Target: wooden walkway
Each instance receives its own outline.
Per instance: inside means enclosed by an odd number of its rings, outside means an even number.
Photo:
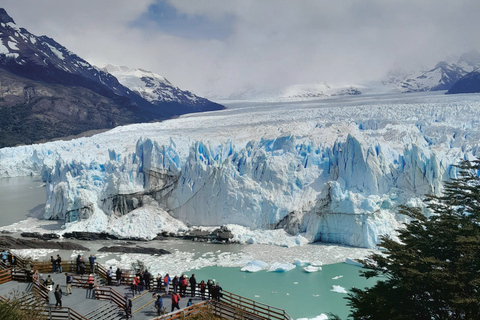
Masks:
[[[41,304],[48,298],[48,302],[45,306],[48,319],[97,320],[107,320],[126,319],[124,308],[127,298],[132,300],[132,319],[138,320],[165,319],[171,319],[184,318],[189,315],[197,313],[204,309],[208,308],[217,315],[226,319],[263,320],[267,319],[280,320],[291,320],[291,318],[284,310],[269,306],[224,290],[221,302],[203,301],[199,296],[198,289],[196,297],[183,297],[179,303],[181,310],[170,313],[171,309],[171,295],[165,295],[162,289],[163,304],[166,309],[167,314],[158,318],[154,303],[156,299],[153,295],[156,288],[152,287],[152,291],[144,291],[134,296],[130,288],[130,283],[134,277],[132,273],[127,273],[119,286],[114,285],[110,286],[105,285],[106,281],[106,270],[101,264],[96,264],[95,280],[97,284],[94,297],[90,289],[87,289],[87,275],[82,276],[73,274],[74,278],[72,289],[72,294],[66,295],[66,278],[65,273],[51,273],[51,267],[49,262],[36,262],[34,264],[34,269],[39,270],[44,280],[50,275],[54,283],[54,288],[58,283],[63,292],[62,301],[62,308],[55,308],[56,300],[52,291],[48,291],[45,287],[40,286],[33,288],[33,284],[25,282],[25,272],[21,263],[13,273],[11,269],[0,270],[0,298],[8,298],[15,294],[19,295],[26,293],[33,297],[33,293],[41,294],[43,300],[35,302]],[[73,262],[65,261],[62,265],[64,271],[73,271]],[[190,299],[192,299],[193,307],[185,307]],[[170,292],[174,291],[170,286]],[[16,279],[21,281],[11,280]]]

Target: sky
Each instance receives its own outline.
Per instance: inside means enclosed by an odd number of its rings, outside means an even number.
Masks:
[[[369,80],[380,80],[391,69],[415,70],[421,68],[433,68],[437,62],[480,47],[480,1],[462,0],[405,0],[399,1],[371,0],[106,0],[2,0],[1,5],[15,21],[17,25],[36,35],[47,35],[91,63],[101,67],[107,63],[145,69],[164,76],[176,85],[200,95],[223,96],[253,88],[258,91],[271,91],[291,85],[324,82],[334,85],[356,84]]]

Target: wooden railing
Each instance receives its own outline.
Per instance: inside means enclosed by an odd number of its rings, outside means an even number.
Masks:
[[[151,320],[164,320],[183,319],[188,316],[194,315],[202,312],[212,307],[212,302],[210,301],[204,301],[200,303],[199,303],[175,312],[170,313],[166,315],[154,318]]]
[[[47,302],[49,301],[49,291],[47,287],[46,287],[42,284],[38,282],[36,283],[34,283],[32,288],[34,295],[35,295],[43,300]]]
[[[251,299],[240,296],[227,291],[222,291],[222,295],[221,302],[214,303],[214,310],[217,315],[228,318],[237,317],[239,313],[246,319],[257,319],[261,318],[266,319],[289,320],[292,319],[288,313],[285,310],[264,304]]]
[[[58,308],[49,306],[47,306],[42,313],[47,319],[64,320],[62,319],[69,320],[89,320],[78,313],[74,310],[68,307],[62,307]]]
[[[10,268],[8,268],[4,270],[0,270],[0,284],[2,284],[8,282],[12,280],[12,269]]]
[[[95,298],[101,300],[107,300],[112,302],[122,309],[126,306],[126,301],[125,297],[113,288],[111,287],[97,287],[95,290]]]

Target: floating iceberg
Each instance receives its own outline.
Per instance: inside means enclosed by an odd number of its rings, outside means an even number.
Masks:
[[[296,267],[294,264],[282,263],[273,263],[268,270],[268,272],[286,272],[292,270]]]
[[[345,290],[346,289],[338,285],[332,285],[332,290],[329,291],[341,293],[346,293],[344,294],[349,293]]]
[[[241,271],[246,272],[257,272],[261,270],[267,269],[269,265],[266,262],[258,260],[254,260],[249,262],[242,268],[241,267]]]
[[[309,273],[321,271],[322,269],[322,267],[310,266],[308,266],[303,268],[304,271]]]

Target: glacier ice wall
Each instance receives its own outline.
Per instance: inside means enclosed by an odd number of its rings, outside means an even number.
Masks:
[[[191,226],[212,226],[235,224],[255,229],[283,229],[293,235],[302,235],[310,241],[332,242],[361,247],[374,247],[382,234],[391,234],[405,219],[395,213],[399,204],[417,205],[426,193],[441,193],[443,181],[456,175],[453,164],[462,158],[473,158],[479,155],[479,119],[480,103],[473,99],[456,100],[450,97],[428,96],[419,103],[414,96],[409,104],[402,99],[381,104],[364,101],[356,104],[350,100],[333,108],[309,104],[292,109],[290,105],[265,108],[232,110],[204,115],[193,115],[161,123],[126,126],[89,138],[0,150],[0,162],[3,176],[29,174],[41,174],[47,185],[47,203],[44,217],[50,219],[64,219],[68,222],[96,220],[94,231],[108,231],[108,223],[141,210],[143,215],[150,205],[154,216],[158,211],[167,212],[173,217]]]

